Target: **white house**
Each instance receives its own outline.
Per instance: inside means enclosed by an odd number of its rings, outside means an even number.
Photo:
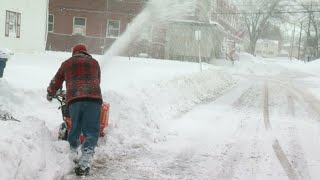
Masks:
[[[256,52],[255,54],[259,56],[266,57],[274,57],[278,56],[279,52],[279,41],[274,40],[260,39],[257,41],[256,48]]]
[[[48,0],[1,0],[0,11],[0,48],[8,48],[18,52],[25,52],[44,51],[47,33],[47,22]]]

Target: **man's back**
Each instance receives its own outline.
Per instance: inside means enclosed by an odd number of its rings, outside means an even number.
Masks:
[[[48,92],[54,92],[62,86],[63,81],[67,82],[66,83],[66,87],[67,91],[66,96],[68,104],[75,101],[86,99],[98,100],[98,101],[102,102],[102,98],[100,86],[100,79],[101,75],[99,63],[93,58],[88,54],[84,52],[80,52],[75,54],[70,58],[64,62],[62,64],[55,76],[52,80],[48,88]]]
[[[63,62],[64,76],[66,82],[67,94],[67,98],[69,102],[77,99],[88,98],[97,99],[101,99],[100,78],[100,67],[98,62],[89,55],[80,53]]]

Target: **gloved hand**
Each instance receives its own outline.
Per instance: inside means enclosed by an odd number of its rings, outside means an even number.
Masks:
[[[48,94],[47,95],[47,99],[50,103],[51,102],[53,98],[54,97]]]

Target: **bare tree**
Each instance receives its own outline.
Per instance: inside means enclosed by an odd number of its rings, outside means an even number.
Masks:
[[[281,0],[241,0],[238,2],[243,3],[243,6],[238,6],[240,7],[241,15],[245,27],[246,27],[250,42],[248,50],[249,53],[254,54],[255,52],[256,44],[258,40],[261,36],[261,34],[265,28],[269,25],[270,19],[275,18],[279,18],[280,13],[278,9],[280,4]]]
[[[316,2],[302,2],[301,5],[303,9],[304,9],[308,16],[308,24],[306,32],[307,34],[307,40],[305,44],[306,52],[304,52],[313,57],[314,58],[320,58],[319,46],[320,34],[320,12],[319,14],[320,9],[319,6],[320,4]]]

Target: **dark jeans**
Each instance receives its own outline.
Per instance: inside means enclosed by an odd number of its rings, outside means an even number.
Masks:
[[[71,148],[77,148],[80,144],[79,137],[81,133],[84,135],[84,141],[81,148],[83,154],[89,154],[93,156],[94,152],[94,148],[96,147],[99,136],[100,121],[101,107],[101,103],[96,101],[84,100],[82,101],[78,101],[74,102],[69,105],[69,111],[72,123],[72,127],[68,136],[68,141],[70,144]]]
[[[7,59],[4,59],[0,58],[0,78],[4,77],[3,76],[4,70],[6,66],[6,63]]]

